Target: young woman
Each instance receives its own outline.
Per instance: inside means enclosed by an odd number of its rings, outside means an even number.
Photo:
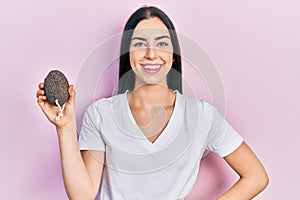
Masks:
[[[59,120],[55,121],[58,109],[47,102],[43,89],[44,84],[40,82],[36,100],[46,116],[56,127],[59,141],[64,184],[69,199],[94,199],[99,191],[99,199],[104,200],[162,199],[167,200],[184,199],[191,190],[196,179],[201,159],[206,150],[213,151],[223,158],[241,178],[218,199],[251,199],[263,190],[268,185],[268,179],[265,169],[253,152],[240,136],[209,103],[182,95],[181,74],[181,59],[179,45],[175,29],[171,21],[165,13],[155,7],[142,7],[132,14],[125,26],[121,45],[118,94],[109,98],[104,98],[97,101],[88,108],[84,116],[81,132],[77,142],[76,124],[74,106],[75,93],[72,84],[69,88],[70,98],[66,103],[63,117]]]

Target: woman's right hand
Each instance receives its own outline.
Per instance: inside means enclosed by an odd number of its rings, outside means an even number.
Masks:
[[[44,87],[44,83],[39,83],[37,93],[36,91],[37,102],[43,112],[49,120],[51,122],[56,126],[58,136],[62,169],[63,179],[67,195],[68,195],[69,199],[95,199],[100,186],[100,182],[102,175],[105,157],[105,153],[98,151],[95,152],[85,151],[81,154],[77,139],[75,112],[75,92],[72,85],[70,85],[68,91],[70,96],[65,105],[62,117],[56,121],[55,119],[60,111],[58,107],[50,103],[45,96]]]
[[[54,105],[51,104],[47,99],[45,95],[44,88],[44,83],[40,83],[38,86],[39,89],[36,91],[37,102],[39,105],[43,112],[51,123],[52,123],[57,127],[55,128],[61,129],[65,127],[68,124],[75,122],[75,93],[74,86],[70,84],[68,91],[70,96],[66,103],[65,102],[65,107],[63,112],[63,116],[58,120],[55,120],[55,119],[60,111],[58,107]]]

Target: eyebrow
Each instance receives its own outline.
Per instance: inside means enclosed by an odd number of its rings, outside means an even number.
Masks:
[[[170,39],[170,37],[166,35],[162,35],[164,36],[159,36],[155,38],[155,40],[159,40],[165,38]],[[142,37],[133,37],[132,40],[139,40],[146,41],[146,39]]]

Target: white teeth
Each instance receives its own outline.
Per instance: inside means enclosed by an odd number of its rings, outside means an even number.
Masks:
[[[155,70],[159,68],[161,66],[159,65],[148,65],[144,66],[145,68],[151,70]]]

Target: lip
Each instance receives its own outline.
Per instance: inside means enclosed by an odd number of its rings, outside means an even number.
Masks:
[[[162,64],[154,64],[148,63],[146,64],[141,64],[142,67],[146,73],[153,74],[158,73],[162,67]]]

